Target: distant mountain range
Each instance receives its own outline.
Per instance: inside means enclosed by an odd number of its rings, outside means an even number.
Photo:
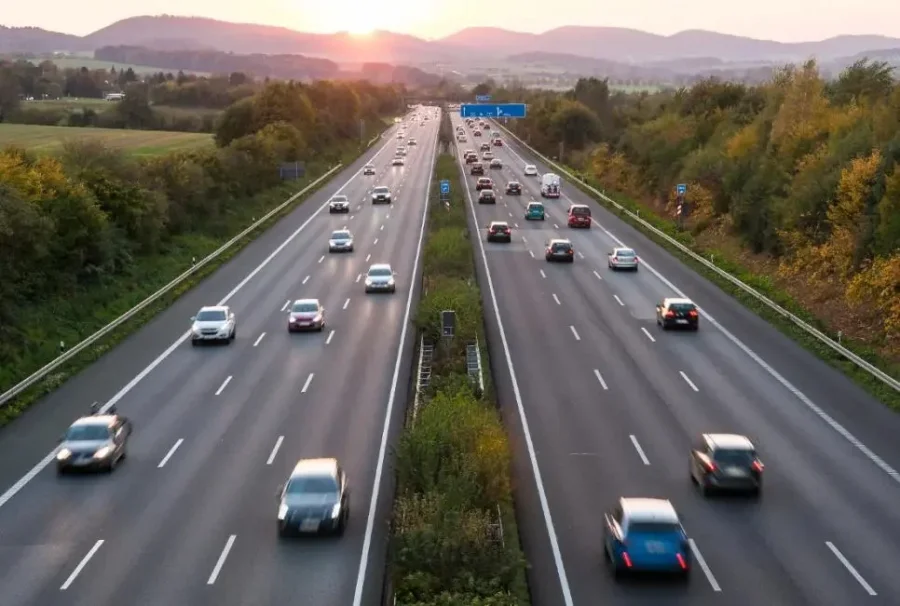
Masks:
[[[344,33],[330,34],[305,33],[281,27],[233,23],[204,18],[161,15],[133,17],[119,21],[83,37],[33,28],[10,28],[0,26],[0,53],[85,52],[108,46],[130,45],[165,51],[194,50],[212,50],[245,54],[299,54],[343,63],[386,62],[401,64],[447,63],[502,60],[507,57],[532,53],[551,53],[630,64],[691,59],[715,58],[725,62],[792,62],[814,57],[824,61],[876,51],[893,51],[900,48],[900,39],[874,35],[846,35],[813,42],[786,43],[735,36],[700,30],[688,30],[667,37],[626,28],[574,26],[561,27],[539,34],[521,33],[498,28],[468,28],[441,39],[430,41],[407,35],[384,32],[359,37]]]

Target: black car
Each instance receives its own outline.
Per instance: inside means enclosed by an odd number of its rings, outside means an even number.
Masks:
[[[472,175],[484,175],[484,165],[480,162],[476,162],[471,166],[470,173]]]
[[[551,262],[559,261],[574,263],[574,248],[571,242],[565,239],[553,239],[548,242],[545,252],[546,261]]]
[[[513,195],[521,195],[522,191],[521,184],[516,181],[511,181],[507,183],[506,190],[506,194]]]
[[[349,519],[349,489],[346,475],[341,465],[334,459],[301,459],[295,466],[286,484],[278,488],[276,495],[278,501],[277,526],[279,536],[286,537],[302,534],[314,534],[327,533],[343,535]]]
[[[511,242],[512,237],[511,230],[507,222],[495,221],[488,226],[487,237],[488,242]]]
[[[690,470],[691,480],[697,485],[704,496],[715,490],[748,492],[757,495],[761,495],[763,466],[751,441],[746,436],[731,434],[703,434],[693,446],[690,457]]]
[[[496,204],[496,197],[493,190],[489,189],[483,189],[479,191],[478,204]]]
[[[682,298],[666,298],[656,306],[656,312],[657,324],[665,330],[672,328],[683,328],[695,331],[699,329],[699,312],[696,306],[692,301]]]

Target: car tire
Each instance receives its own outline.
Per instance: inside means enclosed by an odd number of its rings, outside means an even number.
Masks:
[[[199,341],[195,339],[192,339],[191,344],[193,347],[197,347],[199,345]]]
[[[318,327],[317,332],[323,332],[325,327],[325,323],[324,322]]]
[[[235,340],[236,336],[236,327],[235,327],[232,332],[230,336],[230,340],[232,341]]]
[[[392,294],[396,293],[396,286],[392,287],[390,291]]]
[[[698,481],[698,486],[700,494],[703,498],[708,498],[712,491],[710,485],[704,481]]]

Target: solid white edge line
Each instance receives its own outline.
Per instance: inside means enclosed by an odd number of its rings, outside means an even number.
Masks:
[[[388,443],[391,417],[396,397],[403,352],[409,325],[415,284],[427,222],[430,192],[438,150],[438,137],[435,131],[435,140],[431,164],[425,192],[424,208],[417,246],[401,333],[387,405],[373,484],[372,495],[370,502],[352,606],[361,606],[365,584],[369,553],[371,546],[378,500]]]
[[[318,207],[313,213],[252,271],[239,282],[217,305],[224,305],[260,272],[298,236],[329,204],[330,197]],[[190,331],[185,331],[181,336],[139,373],[135,376],[101,407],[100,412],[104,413],[114,406],[176,350],[190,338]],[[4,506],[44,469],[54,461],[59,447],[54,447],[45,457],[0,496],[0,507]],[[361,168],[355,172],[332,195],[337,195],[352,183],[363,172]],[[387,139],[383,146],[369,158],[369,163],[389,148],[391,141]]]
[[[508,343],[500,313],[490,269],[488,265],[484,244],[481,238],[477,238],[486,276],[488,288],[496,319],[506,362],[511,381],[528,453],[534,476],[542,512],[547,530],[554,561],[556,567],[565,606],[573,606],[573,601],[558,541],[541,475],[529,426],[515,372]],[[467,185],[466,192],[472,217],[477,226],[478,220],[470,189]],[[462,166],[459,156],[459,151],[457,147],[457,162]],[[360,606],[357,602],[353,606]]]
[[[60,588],[61,592],[68,589],[76,579],[80,573],[104,543],[104,540],[98,540],[85,556],[82,559]]]
[[[645,327],[641,327],[641,330],[651,342],[655,342],[656,341],[654,337],[649,333]]]
[[[302,387],[301,392],[302,393],[306,393],[314,377],[314,373],[310,373]]]
[[[876,596],[877,594],[871,586],[861,575],[857,570],[832,542],[826,541],[826,546],[830,549],[833,554],[855,579],[870,596]]]
[[[158,465],[158,468],[163,468],[184,441],[184,438],[179,438],[175,443],[170,449]]]
[[[594,368],[594,372],[595,376],[600,383],[602,387],[604,390],[608,390],[608,387],[599,370]]]
[[[326,345],[330,344],[335,333],[334,329],[329,332],[328,338],[327,336],[325,343]]]
[[[635,435],[631,434],[629,437],[635,449],[640,457],[642,461],[645,466],[649,466],[650,462],[639,443]]]
[[[570,325],[570,329],[574,337],[578,342],[582,339],[576,330],[575,327]]]
[[[224,381],[215,393],[216,396],[220,395],[231,381],[233,377],[232,375],[229,375]]]
[[[229,537],[223,549],[207,582],[207,585],[213,585],[221,571],[236,539],[236,535],[231,534]]]
[[[694,384],[684,371],[679,371],[679,372],[681,376],[684,380],[695,392],[699,392],[699,391],[698,387]]]
[[[688,541],[694,557],[701,569],[704,573],[714,592],[721,592],[721,588],[707,563],[698,548],[693,538],[689,538]]]
[[[283,435],[278,437],[274,446],[266,462],[266,465],[271,465],[276,457],[283,442],[284,437]]]
[[[266,335],[265,331],[259,335],[259,336],[256,340],[253,345],[253,347],[257,347]]]

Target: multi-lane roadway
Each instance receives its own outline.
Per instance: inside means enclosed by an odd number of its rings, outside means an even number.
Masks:
[[[473,226],[481,231],[475,247],[488,317],[488,337],[505,419],[514,437],[520,530],[531,567],[530,584],[535,605],[666,603],[808,606],[900,603],[900,577],[895,573],[900,556],[900,458],[898,418],[836,371],[822,363],[565,181],[560,200],[542,200],[539,177],[525,177],[523,166],[534,163],[541,174],[555,171],[503,133],[504,147],[491,147],[505,167],[486,171],[499,195],[497,205],[478,205],[472,177],[460,153],[490,138],[474,138],[467,128],[468,143],[457,143]],[[615,583],[603,565],[602,515],[621,496],[671,498],[693,543],[695,570],[689,585]],[[702,498],[689,480],[688,459],[691,444],[703,432],[734,432],[750,436],[765,462],[765,492],[761,499]],[[703,309],[698,333],[662,332],[655,323],[655,304],[666,296],[690,296]],[[607,252],[619,245],[634,247],[643,262],[638,273],[614,273],[607,268]],[[577,256],[573,264],[546,264],[544,246],[548,238],[570,238]],[[571,202],[590,205],[594,220],[591,230],[566,228],[566,211]],[[485,242],[485,227],[493,220],[506,220],[513,228],[512,244]],[[524,220],[525,205],[531,200],[542,201],[549,213],[545,222]],[[523,196],[506,196],[503,189],[510,179],[523,183]]]
[[[70,604],[189,605],[306,604],[343,606],[380,603],[391,493],[384,459],[403,413],[413,340],[407,330],[418,281],[416,277],[439,121],[433,118],[422,125],[407,123],[407,136],[419,139],[402,166],[390,166],[398,141],[395,126],[373,149],[210,277],[109,354],[41,402],[0,434],[0,601],[4,606]],[[342,539],[284,542],[276,538],[276,491],[299,457],[337,456],[346,469],[352,490],[350,526]],[[135,423],[126,462],[108,476],[57,477],[51,464],[56,437],[94,402],[114,404]],[[238,336],[229,346],[191,348],[186,331],[198,307],[225,302],[238,314]],[[308,296],[323,301],[329,326],[322,333],[287,334],[287,303]],[[398,274],[396,295],[365,295],[362,277],[370,263],[389,262]],[[352,254],[327,254],[327,239],[332,230],[348,227],[356,238]],[[327,199],[340,192],[352,202],[350,214],[328,214]],[[394,193],[392,205],[371,205],[370,194],[375,185],[388,185]],[[360,170],[367,161],[376,166],[376,176],[364,176]]]

